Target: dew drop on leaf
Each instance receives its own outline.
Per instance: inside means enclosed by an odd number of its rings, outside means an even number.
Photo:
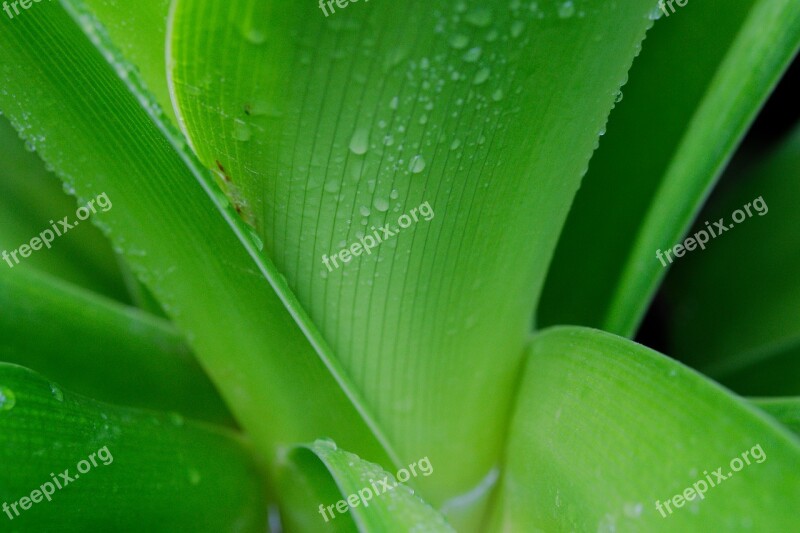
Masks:
[[[469,43],[469,38],[462,34],[455,34],[450,38],[449,43],[453,48],[459,50],[467,47]]]
[[[575,8],[574,4],[571,0],[567,0],[561,4],[558,9],[558,16],[563,19],[572,17],[575,13]]]
[[[426,164],[425,160],[422,155],[417,155],[412,158],[409,164],[409,169],[412,173],[417,174],[421,173],[425,168]]]
[[[6,387],[0,387],[0,411],[10,411],[15,406],[16,400],[15,396],[12,390]]]
[[[362,155],[366,153],[368,149],[369,137],[368,131],[363,128],[359,128],[354,132],[349,145],[351,152],[357,155]]]
[[[57,384],[53,383],[50,384],[51,393],[56,400],[60,402],[63,402],[63,393],[62,391]]]

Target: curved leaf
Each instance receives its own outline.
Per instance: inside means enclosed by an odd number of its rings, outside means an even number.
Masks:
[[[188,417],[228,424],[232,424],[232,418],[215,389],[199,366],[178,332],[168,323],[47,276],[30,271],[7,272],[0,270],[0,360],[22,365],[53,378],[74,391],[100,400],[122,405],[178,412]]]
[[[800,500],[800,440],[750,404],[681,364],[628,340],[600,331],[574,327],[549,328],[533,338],[511,429],[501,504],[496,517],[508,531],[696,531],[721,530],[786,531],[797,526],[796,501]],[[701,480],[707,485],[701,497],[687,493],[690,501],[667,506],[663,503]],[[740,458],[747,451],[748,465]],[[726,476],[721,482],[713,472]]]
[[[609,124],[609,135],[603,140],[571,212],[553,262],[540,311],[542,325],[581,324],[628,336],[634,334],[666,270],[656,256],[656,250],[665,250],[680,242],[753,118],[800,47],[800,7],[792,0],[758,0],[726,5],[715,2],[692,2],[657,22],[631,72],[631,82]]]
[[[653,0],[625,0],[612,4],[539,2],[533,10],[516,2],[471,0],[455,6],[443,0],[363,3],[325,17],[317,3],[235,0],[222,3],[178,0],[173,9],[169,65],[180,122],[203,163],[217,171],[218,181],[247,221],[257,229],[269,254],[358,387],[404,460],[428,455],[440,470],[420,487],[435,506],[478,485],[495,466],[533,306],[558,233],[619,86],[650,21]],[[343,264],[326,258],[362,239],[355,257]],[[367,254],[362,251],[376,235],[388,240]]]
[[[333,360],[321,360],[285,306],[285,284],[275,276],[267,279],[255,269],[265,264],[254,240],[213,184],[143,89],[136,70],[119,55],[104,31],[79,0],[37,4],[36,16],[17,19],[0,33],[0,49],[4,62],[0,108],[81,199],[105,192],[114,205],[108,212],[100,212],[94,220],[109,236],[174,321],[244,428],[250,433],[268,464],[272,466],[277,446],[331,435],[365,456],[388,463],[380,435]]]
[[[56,523],[58,531],[73,532],[98,531],[134,531],[263,532],[266,527],[265,491],[250,453],[237,436],[217,428],[184,422],[179,418],[110,406],[61,390],[58,386],[32,371],[14,365],[0,364],[0,501],[7,503],[0,515],[4,530],[9,527],[19,531],[52,531]],[[46,499],[41,492],[50,492]]]

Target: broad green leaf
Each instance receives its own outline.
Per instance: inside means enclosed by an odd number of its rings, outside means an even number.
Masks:
[[[57,381],[69,389],[96,399],[122,405],[178,412],[188,417],[231,425],[231,417],[218,394],[196,362],[182,338],[168,322],[98,296],[54,278],[28,270],[8,272],[0,268],[0,356],[0,360],[28,367]]]
[[[495,468],[534,303],[559,230],[617,92],[647,27],[655,1],[631,0],[593,5],[545,1],[531,7],[517,2],[368,2],[325,16],[316,3],[237,0],[220,3],[178,0],[173,8],[169,65],[180,121],[203,164],[217,171],[218,180],[246,220],[256,228],[268,253],[360,389],[404,461],[428,455],[440,474],[422,482],[423,495],[436,506],[477,486]],[[375,234],[388,241],[338,266],[323,258]],[[389,223],[393,237],[376,229]]]
[[[249,449],[238,435],[215,427],[186,422],[178,417],[110,406],[68,392],[34,372],[16,365],[0,364],[0,501],[8,504],[0,515],[3,531],[133,531],[262,532],[266,529],[265,491]],[[17,504],[24,496],[37,503],[25,502]]]
[[[57,177],[47,171],[41,159],[27,150],[24,143],[5,118],[0,118],[0,251],[10,253],[51,227],[50,221],[67,216],[75,220],[76,201],[65,194]],[[50,249],[34,252],[29,258],[21,258],[18,265],[10,258],[11,267],[5,260],[0,260],[0,266],[4,269],[20,269],[34,267],[90,289],[124,301],[128,296],[119,275],[116,260],[110,246],[100,232],[89,223],[71,230],[53,243]]]
[[[800,397],[793,397],[779,398],[775,397],[773,398],[755,398],[751,399],[752,403],[775,418],[800,437]]]
[[[674,354],[691,365],[742,394],[760,396],[800,394],[800,281],[796,273],[800,270],[800,218],[797,207],[800,202],[800,127],[781,146],[716,197],[703,213],[699,220],[716,221],[723,216],[727,225],[737,209],[746,214],[745,205],[749,203],[752,215],[710,242],[705,251],[698,250],[680,259],[668,278],[664,291],[673,311],[670,315],[670,340]]]
[[[546,330],[532,339],[508,443],[501,501],[497,516],[506,531],[789,531],[797,526],[796,502],[800,500],[800,439],[745,401],[681,364],[629,340],[600,331],[575,327],[561,327]],[[666,508],[663,503],[701,480],[705,482],[702,498],[686,493],[690,501]],[[720,481],[714,471],[727,478]]]
[[[258,245],[215,189],[206,171],[202,169],[141,87],[137,73],[122,58],[78,0],[37,5],[36,16],[22,17],[0,31],[0,49],[4,63],[0,76],[4,89],[0,96],[0,107],[40,154],[75,191],[78,198],[89,198],[104,191],[115,206],[93,219],[119,248],[138,277],[149,287],[180,330],[239,421],[250,434],[269,465],[273,465],[277,445],[309,441],[327,434],[369,458],[387,462],[378,432],[334,361],[320,358],[296,322],[301,320],[284,284],[259,254]]]
[[[404,531],[451,532],[455,531],[436,510],[424,501],[405,483],[433,473],[433,465],[424,458],[420,467],[417,462],[413,463],[414,468],[406,467],[399,471],[397,476],[384,471],[380,465],[365,461],[356,455],[340,449],[332,441],[320,440],[311,445],[297,448],[291,453],[289,460],[301,465],[298,471],[311,473],[318,484],[322,483],[320,468],[335,481],[339,494],[336,499],[309,503],[316,522],[306,524],[308,531],[316,531],[346,529],[354,522],[360,532],[381,531]],[[346,526],[342,526],[336,521],[345,522]]]
[[[800,46],[800,5],[792,0],[758,0],[728,4],[717,2],[691,2],[657,22],[631,72],[631,82],[625,88],[625,97],[612,115],[607,136],[602,141],[571,212],[554,260],[539,313],[542,326],[569,323],[586,325],[629,336],[635,332],[666,269],[656,257],[656,250],[665,250],[680,242],[750,123]]]
[[[130,64],[134,65],[142,79],[161,107],[171,120],[175,119],[168,88],[166,64],[166,34],[170,0],[138,0],[134,2],[127,0],[86,0],[85,5],[102,24],[109,37]]]

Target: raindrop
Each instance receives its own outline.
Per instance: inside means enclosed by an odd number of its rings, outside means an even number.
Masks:
[[[249,141],[251,137],[251,131],[248,125],[243,121],[236,119],[234,122],[234,126],[233,135],[234,139],[244,142]]]
[[[63,402],[63,393],[62,391],[57,384],[53,383],[50,384],[51,393],[56,400],[60,402]]]
[[[397,199],[399,195],[399,192],[396,190],[392,190],[390,194],[390,198],[393,199]]]
[[[189,480],[192,485],[197,485],[199,484],[201,480],[201,476],[199,472],[197,470],[193,469],[189,469],[188,474]]]
[[[245,36],[246,40],[252,44],[256,45],[260,45],[266,42],[267,39],[266,34],[258,29],[252,27],[245,31]]]
[[[178,413],[174,412],[173,412],[169,414],[169,417],[170,421],[174,426],[179,427],[183,426],[185,421],[184,420],[183,416]]]
[[[340,183],[336,180],[332,179],[328,181],[327,181],[324,187],[324,190],[329,193],[334,193],[338,192],[340,187]]]
[[[5,387],[0,387],[0,411],[10,411],[15,406],[16,400],[15,396],[12,390]]]
[[[495,101],[501,101],[503,98],[504,94],[502,89],[498,88],[498,89],[494,91],[492,95],[492,99]]]
[[[469,43],[469,38],[462,34],[455,34],[450,38],[449,43],[452,47],[458,50],[462,49],[467,47]]]
[[[392,146],[394,143],[394,137],[391,135],[386,135],[383,140],[383,144],[386,146]]]
[[[483,50],[479,47],[473,47],[465,53],[464,58],[463,56],[464,61],[471,62],[476,62],[481,56]]]
[[[409,164],[409,171],[415,174],[419,174],[425,169],[426,163],[422,155],[415,155],[411,160]]]
[[[374,207],[380,212],[384,212],[388,211],[389,207],[389,203],[386,199],[382,198],[376,198],[373,203]]]
[[[262,241],[259,237],[254,231],[250,231],[250,234],[251,238],[258,249],[259,251],[263,251],[264,246]]]
[[[571,0],[567,0],[567,1],[561,4],[558,9],[558,16],[563,19],[572,17],[575,13],[575,8],[574,4]]]
[[[399,106],[399,98],[395,95],[390,102],[389,107],[393,110],[397,110]]]
[[[461,141],[458,139],[454,139],[456,140],[453,140],[450,146],[451,151],[452,150],[456,150],[461,144]]]
[[[471,12],[465,16],[465,19],[468,23],[478,27],[484,27],[488,26],[491,22],[492,15],[490,10],[485,7],[480,7]]]
[[[371,211],[370,210],[368,206],[363,205],[359,207],[359,212],[363,217],[367,217],[369,216]]]
[[[481,68],[476,74],[473,80],[473,84],[478,85],[482,84],[489,78],[490,74],[490,70],[487,68]]]
[[[363,128],[358,128],[354,133],[352,137],[350,142],[349,147],[352,152],[357,155],[362,155],[366,153],[368,148],[369,139],[369,135],[367,130]]]
[[[511,29],[511,35],[513,38],[517,38],[521,35],[524,30],[525,24],[524,26],[524,22],[520,21],[516,21],[512,24]]]

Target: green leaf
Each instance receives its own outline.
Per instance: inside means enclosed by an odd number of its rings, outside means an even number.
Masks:
[[[507,531],[697,531],[720,530],[787,531],[797,524],[796,504],[800,497],[800,439],[743,400],[681,364],[623,338],[595,330],[573,327],[550,328],[533,338],[510,433],[501,503],[496,517]],[[699,481],[706,480],[706,492],[679,508],[660,512],[655,507]],[[738,465],[745,451],[750,464]],[[725,480],[721,481],[712,473],[719,468]],[[719,484],[711,487],[706,474]]]
[[[52,531],[56,523],[58,531],[73,532],[96,531],[220,531],[263,532],[266,527],[265,491],[248,449],[237,435],[230,432],[148,412],[113,407],[65,391],[36,373],[16,365],[0,364],[0,497],[10,508],[0,516],[5,525],[19,531]],[[21,498],[32,496],[41,500],[25,511],[26,501],[13,508]],[[36,490],[50,492],[49,500],[31,493]],[[62,488],[52,483],[55,477]]]
[[[140,79],[131,65],[123,60],[94,19],[77,0],[37,5],[36,16],[22,17],[0,33],[0,51],[4,59],[0,107],[43,157],[82,199],[105,192],[115,207],[93,219],[110,237],[136,273],[152,291],[183,334],[242,426],[249,432],[269,466],[273,464],[276,447],[330,435],[367,457],[389,463],[364,409],[333,361],[320,359],[295,320],[301,321],[283,283],[260,255],[257,243],[214,187],[209,178],[165,120],[157,105],[142,91]]]
[[[399,471],[397,477],[383,470],[381,466],[365,461],[356,455],[340,449],[332,441],[318,440],[312,445],[297,448],[290,454],[290,461],[301,464],[299,470],[314,475],[317,485],[322,483],[319,466],[323,465],[335,482],[339,493],[335,500],[309,502],[317,523],[307,523],[307,530],[318,531],[339,526],[338,521],[349,516],[353,520],[346,520],[347,525],[354,522],[361,532],[380,531],[408,531],[451,532],[455,531],[438,512],[425,502],[406,484],[398,480],[405,478],[415,480],[415,476],[425,476],[433,474],[432,464],[425,458],[414,464],[414,473],[407,467]],[[337,503],[346,510],[342,513],[336,507]],[[345,507],[342,501],[352,504]],[[415,467],[421,463],[419,470]]]
[[[683,360],[741,394],[756,396],[800,395],[800,321],[797,310],[800,305],[800,235],[798,231],[797,206],[800,202],[800,127],[777,150],[769,154],[713,200],[699,219],[715,221],[724,216],[726,224],[732,221],[733,212],[761,197],[760,211],[750,207],[752,215],[710,242],[704,252],[696,251],[681,259],[668,278],[664,291],[672,310],[669,327],[672,351]]]
[[[122,405],[178,412],[188,417],[231,425],[232,419],[218,394],[196,362],[191,352],[173,326],[166,322],[48,276],[29,271],[8,271],[0,270],[0,359],[28,367],[52,378],[74,391],[100,400]]]
[[[619,86],[650,21],[654,1],[634,0],[572,7],[550,0],[533,9],[508,1],[465,2],[454,10],[450,2],[369,2],[325,17],[316,3],[237,0],[215,4],[194,0],[177,0],[172,16],[169,68],[181,124],[203,163],[216,170],[219,183],[265,242],[265,249],[349,373],[404,460],[428,455],[440,473],[420,485],[425,497],[436,506],[477,486],[496,465],[533,307],[558,233]],[[391,237],[367,254],[326,266],[324,259],[388,223],[393,234],[413,212],[419,220]]]
[[[656,24],[631,72],[631,82],[625,89],[625,97],[611,117],[608,136],[603,140],[571,212],[552,267],[540,312],[542,325],[570,323],[591,326],[627,336],[634,334],[666,270],[655,254],[679,243],[753,118],[800,46],[800,6],[793,0],[742,2],[723,8],[716,2],[692,2]]]
[[[755,405],[775,418],[800,437],[800,397],[787,397],[785,398],[752,398],[751,402]]]
[[[41,159],[26,149],[25,144],[5,118],[0,118],[0,250],[10,253],[51,227],[50,221],[67,216],[74,220],[76,201],[65,194],[57,177],[47,171]],[[71,282],[123,301],[128,298],[118,270],[116,258],[107,241],[97,229],[88,223],[75,228],[52,244],[50,249],[35,252],[28,258],[20,258],[20,265],[9,259],[15,270],[32,267],[48,272]],[[3,259],[0,267],[9,269],[9,264]]]

